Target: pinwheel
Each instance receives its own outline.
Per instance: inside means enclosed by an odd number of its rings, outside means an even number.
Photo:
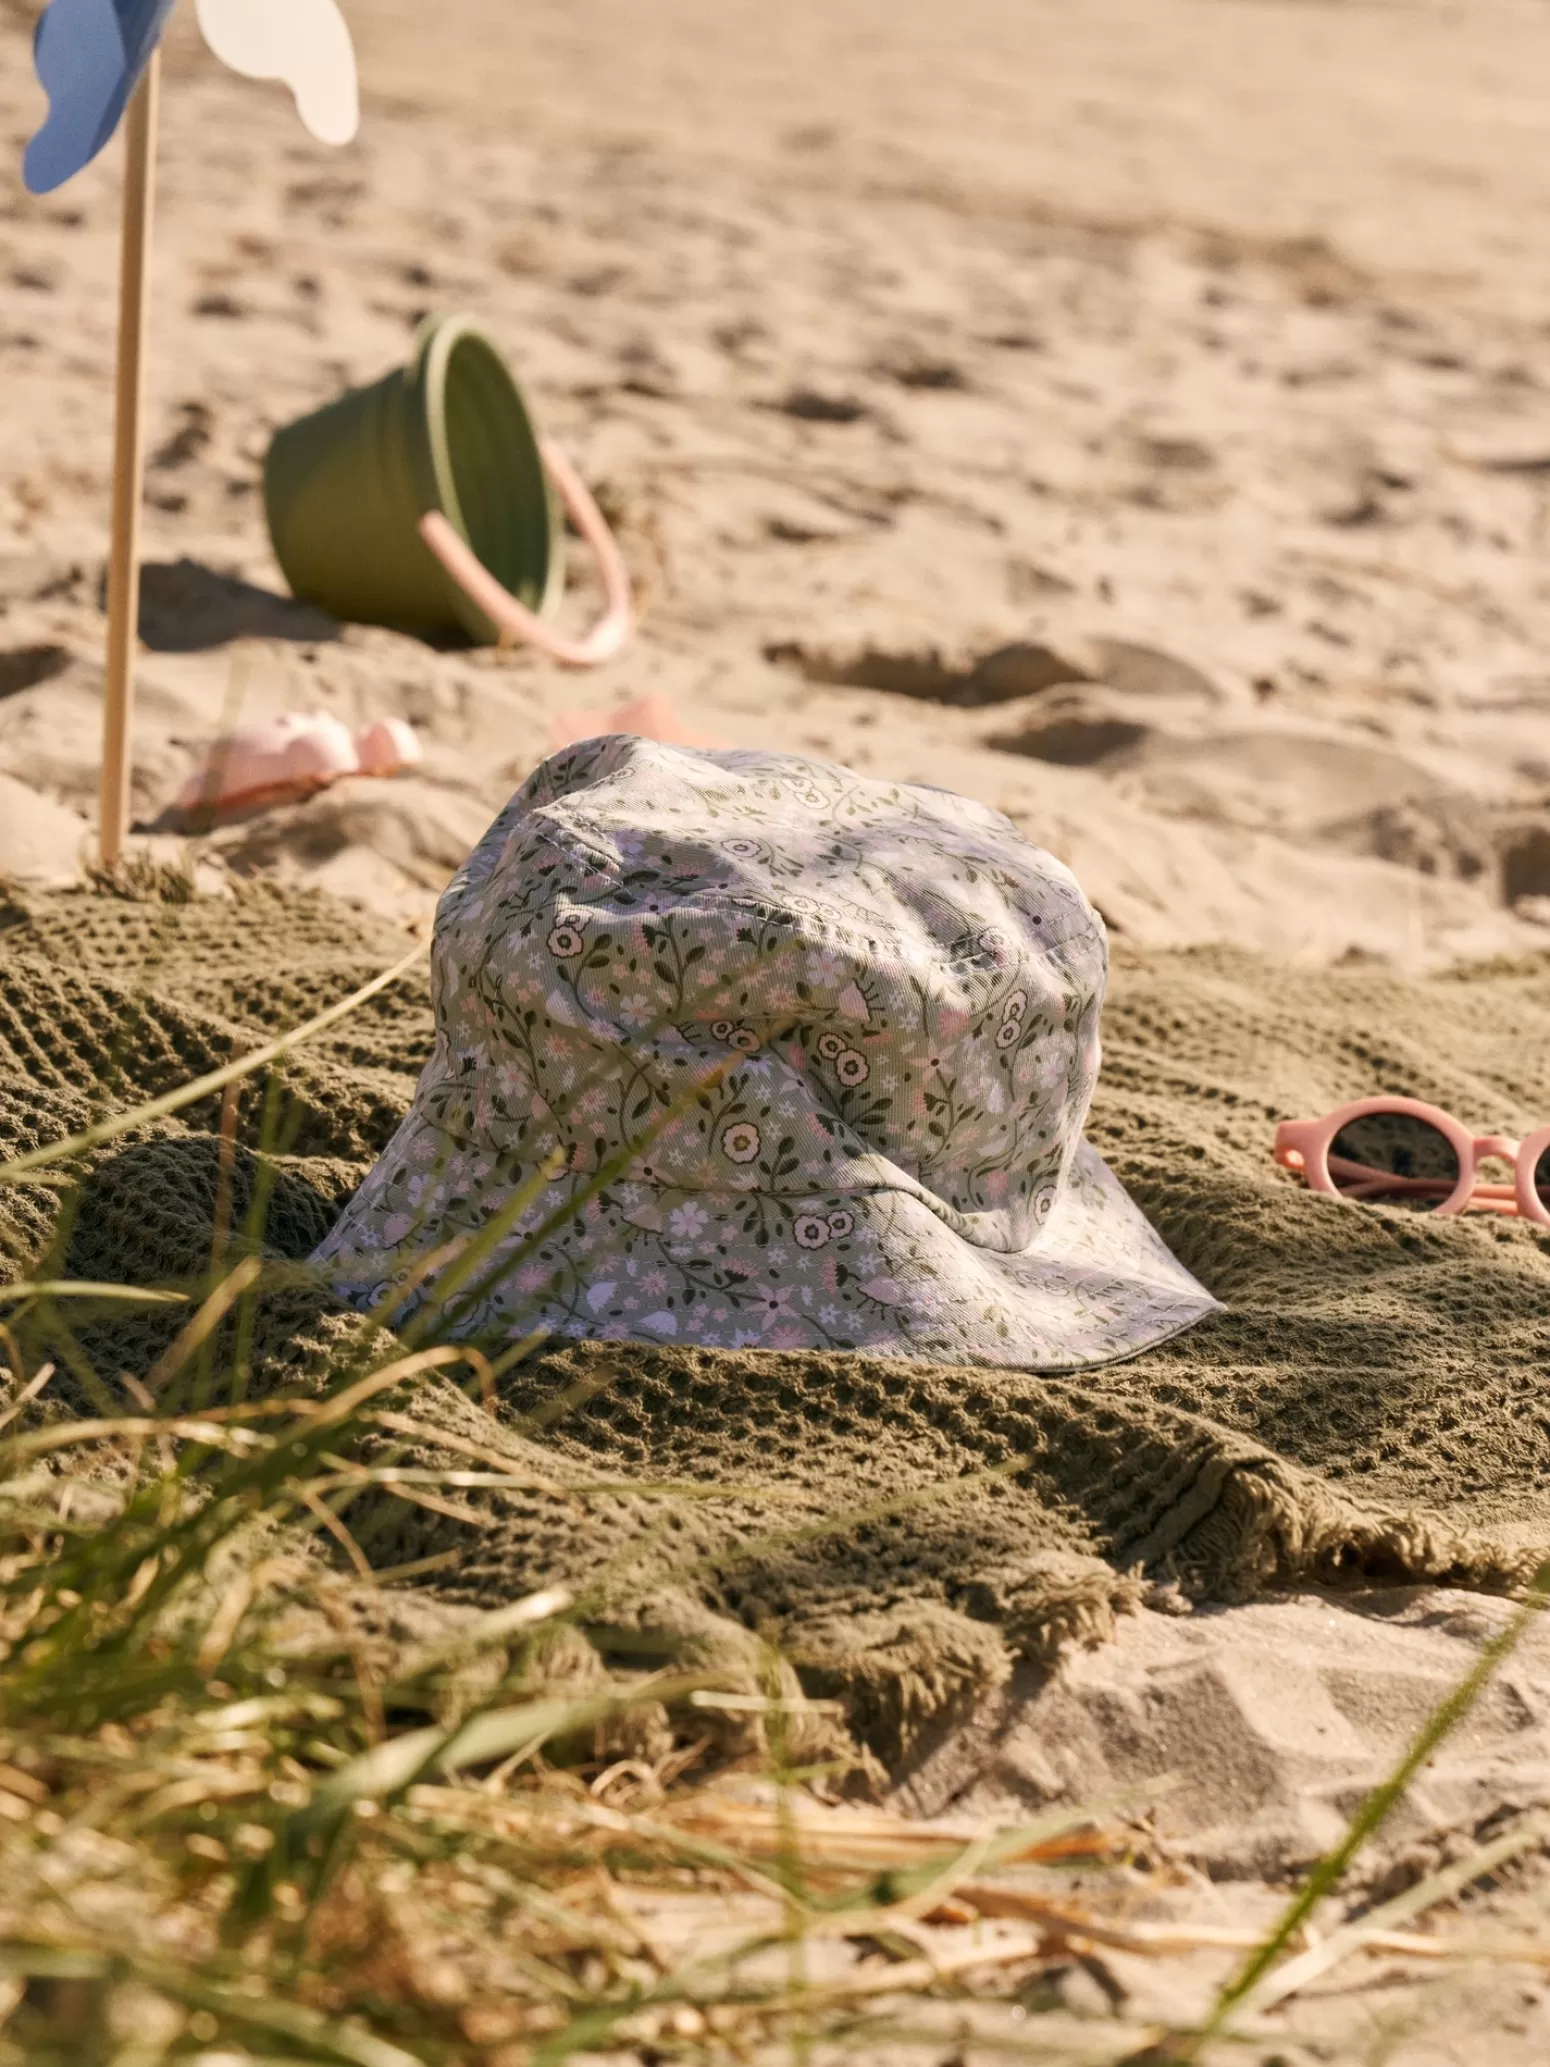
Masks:
[[[86,166],[108,144],[128,110],[124,191],[102,775],[99,844],[104,867],[119,861],[128,817],[133,664],[138,625],[139,579],[138,528],[143,476],[143,367],[148,315],[147,266],[151,220],[160,41],[177,0],[52,0],[37,25],[35,69],[50,102],[47,116],[24,153],[24,179],[33,193],[52,192]],[[341,145],[353,138],[359,120],[353,43],[335,0],[194,0],[199,29],[216,57],[243,76],[283,81],[291,90],[302,122],[322,142]]]

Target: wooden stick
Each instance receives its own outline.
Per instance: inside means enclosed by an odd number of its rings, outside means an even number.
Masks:
[[[144,463],[144,368],[148,313],[148,262],[152,223],[160,52],[154,53],[131,102],[126,126],[111,530],[107,603],[108,613],[100,806],[100,858],[107,869],[119,862],[129,819],[134,660],[138,633],[140,576],[139,539]]]

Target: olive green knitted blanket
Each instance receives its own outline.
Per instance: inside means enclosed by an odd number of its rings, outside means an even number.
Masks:
[[[1550,1115],[1550,956],[1410,983],[1367,969],[1288,973],[1234,950],[1116,956],[1093,1138],[1182,1260],[1228,1310],[1139,1360],[1072,1378],[906,1364],[857,1356],[587,1345],[537,1353],[500,1376],[493,1411],[437,1370],[413,1380],[414,1415],[446,1438],[411,1445],[411,1460],[496,1460],[509,1483],[441,1492],[432,1503],[379,1495],[364,1538],[382,1566],[457,1553],[426,1583],[453,1600],[490,1606],[559,1581],[637,1645],[747,1662],[778,1649],[810,1694],[840,1699],[856,1736],[889,1762],[906,1757],[924,1727],[1006,1677],[1013,1659],[1099,1638],[1152,1581],[1225,1600],[1296,1580],[1436,1579],[1492,1588],[1518,1584],[1550,1544],[1550,1231],[1486,1217],[1440,1221],[1311,1198],[1270,1160],[1273,1123],[1381,1090],[1425,1096],[1483,1131],[1526,1131]],[[168,1091],[303,1022],[402,956],[405,938],[322,899],[260,890],[234,901],[76,893],[0,901],[0,1163]],[[246,1086],[224,1116],[216,1096],[95,1149],[60,1175],[0,1183],[0,1282],[37,1275],[187,1287],[209,1272],[216,1225],[270,1259],[306,1259],[407,1108],[431,1028],[423,963]],[[249,1394],[310,1391],[395,1349],[299,1271],[262,1293],[235,1348]],[[60,1367],[51,1391],[72,1411],[128,1406],[177,1331],[180,1313],[58,1305],[6,1309]]]

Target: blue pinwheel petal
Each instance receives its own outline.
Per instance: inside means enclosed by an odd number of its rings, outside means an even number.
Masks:
[[[25,150],[24,181],[30,192],[46,193],[65,183],[93,159],[111,138],[161,35],[176,0],[52,0],[38,23],[34,48],[35,71],[50,101],[48,116]]]

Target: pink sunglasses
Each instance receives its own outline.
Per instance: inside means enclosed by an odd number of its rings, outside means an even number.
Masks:
[[[1302,1173],[1309,1189],[1353,1201],[1378,1202],[1447,1215],[1473,1209],[1515,1214],[1550,1227],[1550,1125],[1519,1142],[1503,1136],[1474,1137],[1455,1117],[1421,1100],[1381,1096],[1351,1103],[1318,1120],[1283,1122],[1277,1127],[1274,1154],[1282,1166]],[[1514,1184],[1482,1184],[1476,1179],[1480,1162],[1497,1157],[1515,1165]]]

